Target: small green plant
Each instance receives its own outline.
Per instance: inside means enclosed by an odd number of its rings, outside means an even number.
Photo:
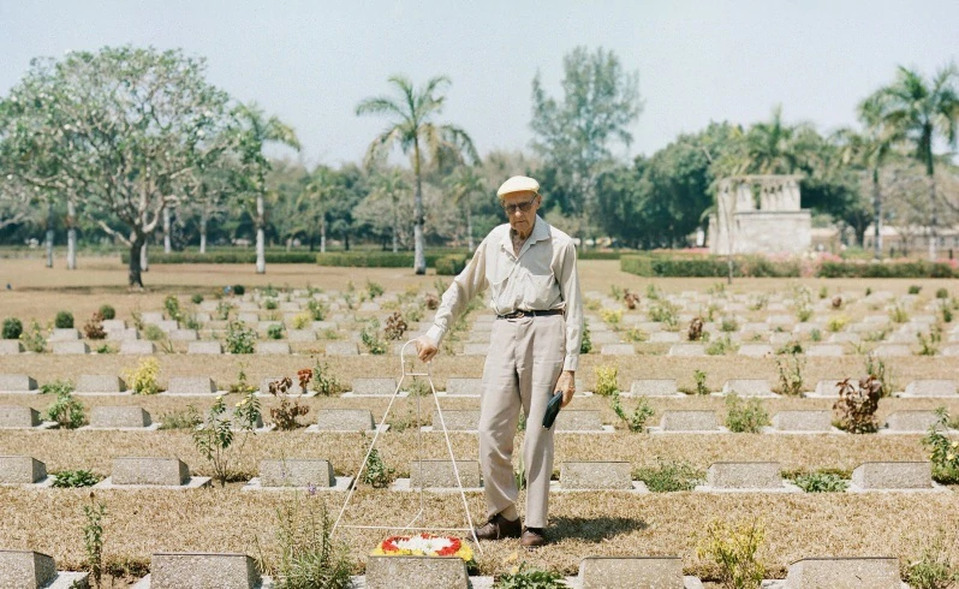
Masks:
[[[582,337],[581,341],[580,354],[587,354],[591,352],[592,348],[589,325],[588,321],[584,319],[583,324]]]
[[[109,344],[104,344],[99,345],[95,349],[96,354],[109,354],[117,352],[116,348]]]
[[[830,471],[819,470],[814,472],[800,472],[787,476],[784,472],[784,478],[790,479],[797,486],[805,492],[810,493],[832,493],[845,492],[850,484],[848,478],[841,473]]]
[[[287,432],[304,426],[296,420],[298,417],[307,415],[310,407],[300,404],[298,400],[290,401],[288,397],[289,392],[292,387],[292,379],[288,376],[269,383],[268,387],[271,395],[280,399],[279,405],[270,409],[271,417],[277,428]]]
[[[815,328],[810,331],[810,337],[811,341],[816,342],[822,342],[822,334],[821,329]]]
[[[94,485],[101,481],[102,477],[88,470],[81,470],[66,470],[52,473],[53,481],[52,486],[56,488],[76,488],[89,487]]]
[[[2,330],[2,339],[19,339],[23,332],[23,325],[19,318],[6,318],[3,323]]]
[[[100,306],[99,311],[104,320],[113,320],[116,316],[116,312],[113,306],[108,304],[104,304]]]
[[[95,588],[100,589],[104,568],[103,555],[104,535],[103,520],[106,514],[106,507],[104,503],[96,500],[94,494],[90,493],[90,504],[83,506],[83,511],[85,522],[83,529],[84,541],[84,547],[86,555],[86,564]]]
[[[721,581],[726,589],[758,589],[764,577],[765,570],[759,554],[765,541],[765,528],[759,520],[731,522],[718,518],[709,521],[697,547],[697,553],[700,558],[711,560],[719,566]]]
[[[239,284],[235,284],[230,287],[232,293],[237,296],[243,296],[245,293],[245,289],[244,285]]]
[[[953,310],[947,302],[943,302],[940,306],[939,310],[942,317],[942,321],[945,323],[951,323],[953,320]]]
[[[372,300],[379,296],[383,295],[385,291],[383,287],[378,283],[367,280],[366,284],[367,290],[370,300]]]
[[[750,301],[748,305],[748,308],[753,311],[760,311],[764,309],[768,306],[769,298],[768,294],[763,293],[763,294],[754,295],[750,297]]]
[[[225,339],[225,347],[228,353],[235,354],[253,354],[256,342],[256,334],[253,329],[238,321],[232,321],[228,324]]]
[[[894,323],[901,324],[906,322],[909,320],[909,316],[906,310],[901,304],[898,303],[889,310],[889,314],[890,320]]]
[[[936,299],[947,299],[950,297],[949,292],[947,288],[942,287],[937,289],[935,295]]]
[[[737,320],[733,317],[725,317],[721,319],[720,327],[720,331],[725,333],[734,332],[739,329],[739,324]]]
[[[838,383],[839,399],[834,403],[833,408],[837,416],[836,423],[837,427],[853,434],[871,433],[877,431],[878,425],[875,415],[881,395],[882,386],[879,380],[874,376],[870,375],[862,379],[857,383],[848,377]]]
[[[150,324],[145,326],[144,333],[144,338],[149,341],[154,341],[154,342],[162,340],[166,338],[166,333],[157,325]]]
[[[928,337],[921,332],[917,332],[917,337],[920,347],[919,355],[932,356],[937,355],[942,338],[942,328],[938,325],[933,325],[930,329]]]
[[[275,323],[268,326],[267,331],[267,338],[274,340],[279,340],[283,339],[284,335],[284,328],[283,324],[279,323]]]
[[[412,377],[407,386],[407,390],[410,396],[415,397],[420,397],[432,394],[432,390],[429,383],[426,379],[422,379],[418,377]]]
[[[596,378],[596,382],[593,393],[602,396],[612,396],[619,392],[618,375],[618,368],[614,365],[599,365],[594,368]]]
[[[829,293],[828,289],[826,286],[822,286],[819,291],[818,295],[820,300],[827,298]]]
[[[661,291],[653,284],[651,283],[646,286],[646,298],[653,300],[657,300],[661,298]]]
[[[839,315],[832,317],[827,321],[826,327],[827,331],[834,333],[842,331],[847,326],[849,322],[849,318],[844,315]]]
[[[39,390],[40,394],[66,395],[72,393],[74,390],[74,386],[72,382],[68,380],[57,379],[53,381],[45,383],[39,386]]]
[[[178,321],[182,320],[182,311],[178,297],[175,295],[168,295],[164,300],[163,305],[167,315],[171,320]]]
[[[202,424],[202,419],[199,413],[194,406],[190,405],[186,409],[178,410],[174,410],[160,415],[159,420],[160,424],[159,429],[164,430],[191,430]]]
[[[55,317],[54,324],[55,327],[61,329],[70,329],[74,327],[74,318],[72,313],[64,310],[57,313]]]
[[[732,393],[726,397],[725,403],[727,411],[725,422],[726,428],[735,433],[760,433],[763,426],[767,426],[771,424],[768,413],[760,400],[755,398],[744,400],[734,393]]]
[[[125,371],[125,378],[133,394],[155,394],[159,392],[159,384],[158,380],[159,372],[159,362],[154,357],[149,357],[141,360],[134,370]]]
[[[325,503],[315,497],[315,490],[308,487],[305,501],[299,493],[293,499],[284,501],[277,510],[278,527],[276,537],[280,557],[273,573],[275,589],[348,589],[353,586],[351,578],[353,566],[348,545],[341,541],[333,541],[333,522]]]
[[[48,407],[46,414],[46,419],[57,423],[59,427],[67,429],[75,429],[81,427],[85,422],[85,413],[83,405],[72,396],[71,392],[59,392],[53,404]]]
[[[780,356],[785,355],[796,355],[803,354],[803,348],[799,340],[795,339],[791,339],[785,343],[776,350],[776,354]]]
[[[922,287],[918,285],[910,285],[908,288],[908,294],[913,295],[918,295],[920,292]]]
[[[310,299],[307,303],[307,309],[313,321],[323,321],[328,313],[328,307],[323,301],[316,299]]]
[[[325,396],[332,396],[346,391],[347,387],[341,382],[337,378],[327,363],[321,363],[317,361],[313,369],[314,377],[312,384],[313,389],[317,394]]]
[[[379,328],[379,322],[375,319],[371,319],[360,331],[361,342],[370,354],[377,355],[384,355],[387,351],[387,345],[380,333]]]
[[[937,420],[930,428],[922,440],[922,444],[931,450],[930,459],[932,463],[933,477],[937,482],[948,484],[959,483],[959,441],[950,439],[943,433],[950,425],[950,417],[945,407],[940,407],[936,409]]]
[[[648,315],[651,321],[662,322],[667,330],[672,330],[678,328],[679,314],[679,308],[674,304],[665,300],[658,300],[649,308]]]
[[[779,380],[780,393],[790,396],[801,396],[804,384],[803,371],[805,364],[805,358],[797,353],[786,357],[777,357],[776,361]]]
[[[624,296],[625,292],[623,288],[613,283],[610,288],[610,295],[614,300],[618,301],[622,301]]]
[[[203,294],[196,293],[191,296],[191,301],[194,305],[198,305],[202,303],[204,300]]]
[[[641,342],[645,341],[649,339],[649,334],[641,329],[636,327],[632,327],[626,329],[623,333],[623,337],[626,341],[633,342]]]
[[[867,375],[871,376],[879,382],[880,388],[880,393],[882,397],[890,397],[893,393],[893,385],[891,372],[887,367],[885,361],[870,354],[865,358],[865,368]]]
[[[292,325],[293,329],[297,330],[301,330],[306,328],[310,325],[313,320],[310,314],[306,313],[300,313],[295,316],[292,321]]]
[[[363,473],[363,482],[375,488],[386,488],[393,482],[395,473],[394,469],[386,466],[379,454],[378,449],[372,448],[366,463],[366,467]]]
[[[702,396],[709,395],[710,392],[706,384],[707,376],[706,372],[699,369],[694,370],[695,389],[695,393]]]
[[[918,552],[906,565],[903,580],[907,582],[912,589],[948,589],[959,584],[959,566],[950,556],[949,544],[945,530],[941,528],[931,538],[924,535]]]
[[[237,378],[235,382],[230,384],[228,391],[233,394],[245,394],[254,393],[257,391],[257,387],[250,383],[247,375],[245,371],[245,366],[241,363],[238,369]]]
[[[621,405],[620,395],[617,390],[612,396],[611,406],[613,411],[623,422],[629,431],[634,432],[640,432],[644,431],[646,423],[653,415],[654,411],[646,398],[641,398],[637,405],[631,413],[627,413]]]
[[[200,424],[191,431],[195,448],[212,466],[214,479],[218,481],[222,488],[233,475],[233,462],[238,459],[250,435],[253,435],[257,423],[261,421],[259,401],[253,393],[247,395],[236,404],[232,417],[228,414],[223,396],[219,395]],[[234,430],[240,430],[243,434],[240,445],[233,445],[236,438]]]
[[[728,334],[710,342],[706,348],[706,355],[723,355],[735,352],[737,347],[731,340]]]
[[[871,287],[867,287],[865,291],[865,296],[867,297],[871,295],[872,294],[872,290]]]
[[[685,461],[665,460],[657,456],[657,465],[639,468],[636,473],[636,479],[644,482],[650,492],[664,492],[691,491],[699,484],[705,482],[706,476],[705,471],[698,469],[690,463]]]
[[[509,572],[502,575],[496,579],[493,585],[493,589],[555,589],[564,588],[568,585],[563,581],[563,574],[555,570],[543,570],[527,566],[524,561]]]
[[[614,331],[618,331],[622,321],[623,311],[620,309],[612,309],[602,308],[599,313],[602,320],[609,325]]]
[[[263,308],[266,310],[276,310],[279,306],[279,302],[274,298],[266,298],[263,302]]]
[[[812,296],[811,292],[807,287],[799,285],[793,288],[793,303],[797,318],[801,322],[806,322],[812,317],[813,313]]]
[[[228,321],[230,313],[234,308],[233,304],[224,300],[220,300],[217,304],[215,315],[217,320],[224,321]]]

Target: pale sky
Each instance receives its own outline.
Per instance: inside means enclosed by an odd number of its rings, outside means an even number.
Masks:
[[[241,101],[253,101],[294,128],[303,146],[302,159],[309,165],[360,161],[371,139],[386,126],[383,118],[354,116],[356,104],[366,97],[388,93],[387,77],[402,73],[418,84],[439,73],[452,79],[442,120],[464,127],[482,155],[494,149],[529,150],[532,78],[540,71],[549,94],[559,96],[563,56],[577,45],[614,50],[626,70],[637,71],[644,110],[633,127],[634,143],[618,155],[652,154],[683,132],[697,132],[713,120],[747,124],[767,119],[775,105],[782,104],[786,122],[812,121],[822,133],[855,122],[855,104],[878,87],[893,81],[898,64],[917,68],[926,75],[959,57],[959,0],[660,0],[586,1],[346,0],[342,1],[244,0],[0,0],[0,94],[5,94],[26,73],[31,58],[126,44],[182,49],[189,55],[207,58],[207,79]]]

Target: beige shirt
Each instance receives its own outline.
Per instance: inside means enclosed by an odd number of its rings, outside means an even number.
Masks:
[[[551,226],[537,215],[530,236],[523,245],[518,256],[514,254],[509,223],[494,228],[478,247],[469,263],[443,295],[441,304],[434,317],[434,324],[425,334],[438,346],[451,325],[462,314],[468,303],[475,295],[489,288],[490,294],[490,307],[498,316],[518,310],[563,310],[566,324],[564,370],[576,370],[581,343],[583,320],[582,300],[577,272],[575,244],[567,234]]]

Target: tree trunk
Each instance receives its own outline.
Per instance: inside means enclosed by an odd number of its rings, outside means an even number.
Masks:
[[[256,274],[263,274],[266,272],[265,253],[264,209],[264,200],[262,194],[258,194],[256,201],[256,226],[257,230],[256,239]]]
[[[146,245],[142,237],[137,237],[130,245],[129,275],[128,279],[130,288],[143,288],[141,272],[141,255],[145,254]]]
[[[881,259],[883,250],[882,237],[882,202],[881,189],[879,181],[878,169],[874,171],[873,180],[873,195],[874,217],[874,259]]]
[[[425,217],[423,207],[420,165],[420,152],[418,140],[414,142],[414,168],[416,185],[415,188],[414,211],[414,272],[418,275],[422,275],[426,273],[426,266],[424,236],[424,221]]]
[[[143,273],[149,271],[148,252],[148,245],[144,236],[140,250],[139,261],[140,259],[140,268]]]
[[[393,212],[392,235],[392,252],[397,254],[398,250],[398,216],[397,207],[394,202]]]
[[[929,174],[930,206],[930,224],[929,247],[928,253],[930,262],[935,262],[937,258],[938,238],[937,223],[938,225],[938,205],[937,200],[935,179],[934,174]]]
[[[207,234],[207,226],[208,220],[206,211],[202,211],[201,214],[199,232],[200,230],[200,254],[206,254]]]
[[[468,246],[468,250],[471,254],[474,250],[474,246],[472,226],[471,208],[469,205],[469,200],[467,199],[466,215],[467,233]]]
[[[164,207],[163,212],[164,251],[165,254],[170,254],[172,250],[171,235],[171,228],[172,224],[171,217],[171,212],[169,207]]]
[[[326,253],[326,226],[325,215],[321,218],[320,229],[320,253]]]
[[[54,219],[52,202],[48,204],[47,228],[45,240],[46,256],[46,268],[53,268],[53,250],[54,232],[53,225]]]
[[[67,217],[66,221],[68,230],[67,233],[67,270],[75,270],[77,266],[77,247],[76,224],[76,204],[73,197],[68,197],[67,202]]]

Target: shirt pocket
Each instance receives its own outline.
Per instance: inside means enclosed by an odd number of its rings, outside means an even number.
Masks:
[[[555,277],[551,274],[534,274],[530,273],[525,275],[524,286],[524,302],[530,309],[537,310],[547,310],[554,300],[556,294]]]

